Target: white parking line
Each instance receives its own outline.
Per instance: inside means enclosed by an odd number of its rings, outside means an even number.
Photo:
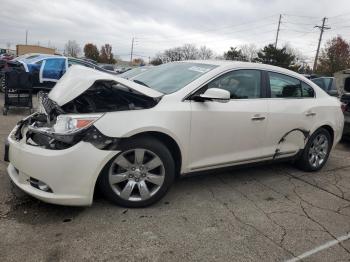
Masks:
[[[285,261],[288,262],[295,262],[299,261],[316,253],[331,247],[350,238],[350,233],[347,233],[349,234],[337,238],[334,240],[328,242],[320,246],[306,252],[292,259]]]

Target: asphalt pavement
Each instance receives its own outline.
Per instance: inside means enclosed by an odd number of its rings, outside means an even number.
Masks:
[[[3,161],[3,142],[17,121],[27,114],[28,110],[12,110],[7,117],[0,115],[0,210],[0,261],[7,261],[255,261],[286,261],[305,257],[303,261],[350,261],[350,142],[342,142],[332,151],[329,161],[321,171],[316,173],[306,173],[300,171],[287,162],[233,170],[220,173],[214,172],[208,174],[181,179],[176,182],[166,196],[158,203],[148,208],[128,209],[113,205],[97,194],[92,207],[68,207],[46,204],[26,195],[11,184],[6,172],[7,163]],[[3,94],[0,94],[0,110],[3,103]]]

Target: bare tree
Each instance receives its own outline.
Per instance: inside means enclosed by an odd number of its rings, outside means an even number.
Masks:
[[[198,51],[198,59],[205,60],[211,59],[213,56],[213,51],[209,48],[208,48],[205,46],[201,46]]]
[[[65,45],[64,53],[66,56],[77,57],[78,57],[81,52],[81,49],[77,42],[74,40],[69,40]]]
[[[295,56],[295,58],[296,62],[300,62],[301,63],[305,61],[306,60],[306,56],[298,49],[297,48],[293,48],[290,44],[286,44],[286,51],[291,54]]]
[[[209,59],[213,57],[214,55],[213,51],[205,46],[201,46],[199,49],[193,44],[184,44],[183,46],[171,48],[166,50],[161,53],[158,53],[154,59],[159,63],[160,61],[163,63],[171,62],[176,61],[188,60],[205,59]]]
[[[191,44],[184,44],[181,48],[183,59],[184,60],[190,60],[197,59],[198,54],[198,50],[195,45]]]
[[[245,44],[241,46],[240,45],[240,49],[242,54],[246,61],[250,62],[254,61],[254,60],[257,56],[258,50],[257,46],[254,44]]]
[[[114,56],[112,52],[112,46],[110,44],[106,44],[101,47],[101,49],[99,58],[99,62],[104,63],[114,64],[115,62]]]
[[[162,57],[163,62],[168,62],[179,61],[183,60],[183,58],[182,49],[180,47],[176,47],[174,48],[168,49],[163,52]]]

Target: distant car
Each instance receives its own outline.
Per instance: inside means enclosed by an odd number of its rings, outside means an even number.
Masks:
[[[131,67],[123,67],[119,68],[117,68],[116,67],[115,72],[121,74],[128,71],[132,69]]]
[[[348,94],[343,94],[341,97],[341,102],[343,103],[342,107],[344,115],[344,122],[343,137],[349,139],[350,137],[350,93],[346,93]]]
[[[310,80],[320,87],[331,96],[339,96],[339,94],[335,81],[334,77],[317,77],[319,78],[314,78]]]
[[[109,71],[114,72],[115,70],[114,66],[111,64],[103,64],[99,66],[104,69]]]
[[[19,57],[11,61],[7,61],[7,68],[17,68],[17,70],[23,70],[31,75],[32,83],[33,88],[47,89],[51,89],[55,84],[63,75],[71,65],[80,65],[100,71],[113,74],[117,74],[110,71],[102,68],[97,65],[90,62],[86,60],[62,56],[55,55],[39,54],[31,54]]]
[[[0,56],[0,60],[4,60],[8,61],[13,59],[15,57],[13,55],[9,54],[5,53],[7,54],[1,54]]]
[[[83,57],[84,58],[78,58],[80,59],[87,62],[97,65],[99,64],[95,61],[95,60]]]
[[[337,89],[336,84],[334,77],[318,77],[310,80],[320,87],[331,96],[339,96],[339,93]]]
[[[138,67],[125,72],[120,74],[119,76],[122,77],[126,79],[130,79],[138,75],[143,73],[152,68],[152,66],[141,66],[143,67]]]
[[[348,70],[344,70],[343,72],[339,72],[335,74],[339,88],[342,94],[340,98],[340,100],[342,103],[343,110],[344,116],[344,124],[343,137],[349,139],[350,137],[350,71]]]

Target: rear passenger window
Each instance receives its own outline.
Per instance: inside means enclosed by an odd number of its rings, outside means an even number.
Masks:
[[[238,70],[227,73],[219,77],[208,84],[206,88],[218,88],[226,90],[230,92],[230,99],[252,99],[261,97],[261,72],[257,70],[252,70]]]
[[[269,72],[268,71],[271,94],[271,98],[301,98],[314,97],[314,90],[310,86],[303,82],[298,79],[285,75],[277,73]]]
[[[301,82],[302,90],[302,96],[305,97],[314,97],[314,91],[312,87],[303,82]]]
[[[271,97],[274,98],[294,98],[294,97],[298,98],[302,97],[301,86],[301,84],[299,80],[292,77],[291,77],[281,74],[269,72],[268,75],[269,75],[269,79],[271,91]]]

